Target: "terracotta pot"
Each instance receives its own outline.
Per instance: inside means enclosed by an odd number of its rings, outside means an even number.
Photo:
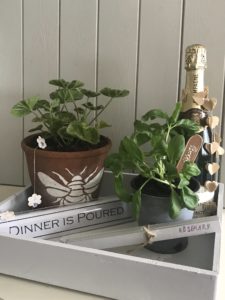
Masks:
[[[85,202],[93,200],[97,195],[97,191],[103,174],[105,158],[111,147],[111,141],[107,138],[107,144],[97,149],[73,152],[63,152],[43,150],[38,148],[34,149],[31,145],[37,135],[32,135],[27,137],[23,140],[21,145],[26,157],[30,179],[35,193],[42,195],[42,207],[50,206],[63,205]]]

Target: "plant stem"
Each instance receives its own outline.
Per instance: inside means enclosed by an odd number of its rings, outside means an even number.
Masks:
[[[153,179],[157,181],[170,186],[176,188],[176,186],[171,183],[170,182],[166,180],[162,180],[154,176],[152,176],[152,180]]]
[[[168,125],[168,129],[166,137],[166,143],[168,143],[169,136],[171,128],[170,125]]]
[[[94,118],[89,122],[89,125],[91,125],[98,117],[109,105],[113,99],[113,97],[111,97],[109,101],[107,103],[103,108],[102,110],[98,112]]]
[[[70,95],[72,102],[74,105],[77,116],[77,120],[81,119],[79,118],[79,114],[77,110],[77,106],[74,99],[73,100],[73,96],[70,90],[68,88],[68,91]],[[67,112],[68,110],[66,106]],[[64,104],[65,106],[65,103]]]

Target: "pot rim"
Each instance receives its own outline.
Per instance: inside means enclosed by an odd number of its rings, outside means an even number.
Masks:
[[[170,192],[167,194],[155,195],[157,194],[151,193],[147,193],[142,190],[142,194],[144,195],[151,196],[155,198],[170,198],[171,195]],[[191,180],[195,185],[196,186],[192,189],[191,190],[195,193],[197,193],[198,192],[200,188],[200,184],[198,180],[194,177],[192,177]],[[135,186],[135,179],[136,179],[140,176],[142,175],[138,175],[132,179],[131,182],[131,187],[136,190],[137,188]],[[167,187],[166,185],[162,183],[163,186]],[[152,179],[152,182],[154,182],[154,179]]]
[[[34,148],[27,145],[27,142],[31,140],[34,137],[39,135],[37,134],[33,134],[24,138],[21,143],[21,146],[24,152],[34,152],[34,151],[39,155],[37,156],[48,157],[64,157],[66,160],[67,156],[69,158],[74,157],[74,156],[79,158],[96,156],[108,152],[112,146],[112,142],[109,138],[104,136],[107,140],[107,144],[101,147],[94,149],[85,150],[81,151],[58,151],[46,150],[38,148]]]

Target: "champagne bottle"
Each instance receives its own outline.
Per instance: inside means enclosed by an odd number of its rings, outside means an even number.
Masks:
[[[205,182],[211,178],[210,174],[206,171],[206,165],[211,162],[212,156],[205,150],[204,145],[211,143],[212,139],[212,134],[211,130],[207,125],[208,111],[204,109],[202,105],[204,101],[208,96],[208,89],[204,85],[204,73],[206,68],[207,68],[206,49],[204,46],[197,44],[187,46],[185,56],[186,81],[182,96],[182,105],[180,117],[186,119],[190,119],[196,122],[201,128],[199,132],[203,139],[203,145],[197,157],[196,162],[201,171],[201,173],[197,178],[202,186]]]

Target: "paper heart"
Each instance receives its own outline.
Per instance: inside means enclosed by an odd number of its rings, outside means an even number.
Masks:
[[[217,104],[217,100],[216,98],[212,98],[209,100],[205,100],[203,104],[202,104],[204,108],[208,110],[208,111],[212,111],[216,106]]]
[[[196,96],[194,96],[192,97],[195,103],[201,106],[204,104],[205,100],[204,98]]]
[[[201,92],[194,93],[193,97],[194,95],[194,97],[203,98],[203,99],[206,98],[206,94],[205,90]]]
[[[210,192],[212,192],[216,190],[218,185],[219,184],[215,181],[206,181],[204,185],[206,189]]]
[[[219,164],[215,163],[208,163],[206,166],[207,171],[211,174],[209,175],[212,175],[216,173],[219,169],[220,168]]]
[[[213,143],[206,143],[205,142],[204,147],[209,154],[214,154],[220,147],[219,143],[215,142],[211,142]]]
[[[222,140],[219,134],[215,133],[213,135],[213,140],[218,143],[220,143]]]
[[[211,116],[207,118],[207,123],[210,128],[213,129],[217,126],[218,126],[219,122],[219,117],[217,116]]]
[[[204,87],[205,97],[208,97],[209,91],[209,87],[207,86]]]
[[[219,146],[219,147],[216,152],[218,155],[224,155],[225,151],[223,147]]]

